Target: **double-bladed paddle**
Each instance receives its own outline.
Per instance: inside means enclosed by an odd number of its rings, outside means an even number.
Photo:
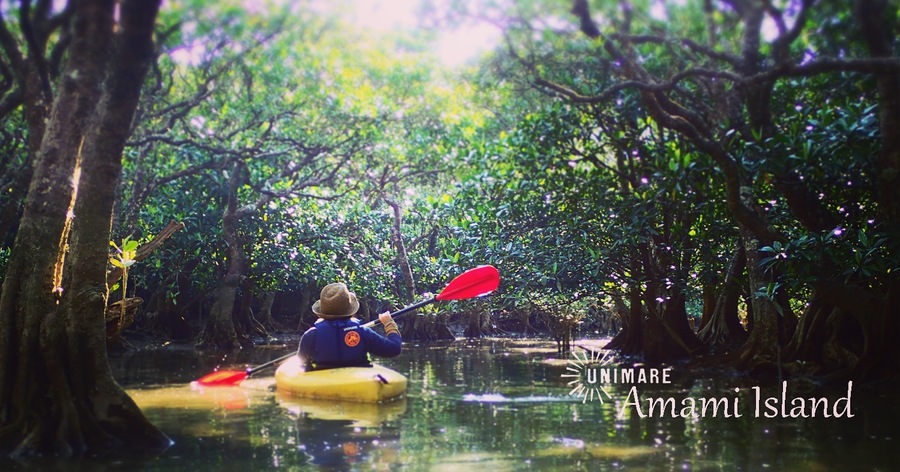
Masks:
[[[467,270],[453,279],[440,293],[433,297],[403,308],[393,313],[391,317],[397,317],[437,301],[459,300],[473,298],[485,295],[495,290],[499,284],[499,272],[494,266],[484,265]],[[198,384],[205,386],[235,386],[248,377],[259,371],[284,361],[297,353],[293,352],[279,358],[245,370],[219,370],[206,375],[197,380]],[[373,327],[378,320],[374,320],[361,325],[365,327]]]

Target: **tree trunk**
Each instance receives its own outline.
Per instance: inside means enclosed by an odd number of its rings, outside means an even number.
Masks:
[[[400,295],[406,304],[412,304],[416,293],[413,276],[401,230],[401,226],[402,220],[400,207],[398,203],[391,200],[386,199],[387,204],[393,209],[393,218],[391,234],[397,255],[398,264],[401,271],[405,293]]]
[[[680,289],[670,296],[670,300],[667,303],[667,308],[664,312],[664,319],[671,335],[679,345],[679,347],[687,350],[688,354],[694,355],[702,348],[702,344],[694,331],[688,318],[687,309],[687,297]]]
[[[787,359],[814,363],[822,373],[827,374],[827,379],[840,382],[850,379],[881,379],[894,377],[900,364],[900,323],[896,319],[900,285],[894,282],[884,296],[876,296],[865,289],[834,282],[820,282],[815,288],[812,301],[785,353]]]
[[[618,350],[625,355],[638,355],[642,353],[644,345],[644,322],[645,316],[642,304],[642,300],[639,287],[635,284],[630,288],[629,298],[628,313],[627,318],[623,318],[622,327],[621,331],[604,347],[607,349],[614,349]]]
[[[476,309],[470,312],[466,313],[466,328],[463,333],[466,338],[480,338],[493,333],[493,328],[490,319],[490,313],[481,309],[480,305]]]
[[[297,307],[297,312],[291,318],[296,320],[296,322],[298,331],[302,333],[314,323],[316,318],[312,312],[311,307],[314,301],[316,286],[311,282],[304,284],[301,290],[301,297]],[[307,322],[307,314],[311,315],[310,316]]]
[[[231,245],[229,251],[229,264],[227,273],[216,292],[215,300],[211,309],[210,315],[196,345],[196,349],[217,349],[230,350],[239,349],[245,344],[249,344],[249,340],[239,333],[238,325],[235,321],[235,304],[239,287],[244,276],[242,265],[240,261],[240,250],[233,250]]]
[[[172,281],[171,277],[160,283],[156,291],[149,299],[142,317],[137,318],[136,323],[149,331],[161,334],[171,339],[178,340],[187,340],[196,334],[194,329],[185,318],[194,304],[200,301],[206,295],[193,293],[190,287],[190,282],[193,272],[200,263],[200,258],[193,258],[186,261],[178,272],[173,276],[176,287],[175,291],[181,300],[177,300],[169,290]]]
[[[876,179],[879,215],[883,221],[879,224],[888,231],[893,245],[892,251],[897,251],[900,238],[900,74],[880,74],[876,76],[879,96],[879,124],[882,144],[876,165],[878,173]],[[866,321],[861,324],[866,335],[865,351],[859,365],[863,376],[870,375],[877,376],[877,371],[896,376],[900,363],[900,319],[897,315],[897,308],[900,304],[900,274],[894,271],[885,283],[886,292],[883,297],[881,308],[877,313],[858,313],[857,318]],[[897,23],[884,20],[896,14],[896,6],[887,1],[869,0],[856,0],[855,14],[871,57],[897,57],[895,48],[897,32],[893,28]]]
[[[273,330],[279,332],[285,331],[285,327],[274,317],[272,310],[276,296],[276,292],[270,292],[265,295],[260,309],[259,318],[260,323],[268,330]]]
[[[814,293],[801,318],[793,337],[785,349],[785,358],[807,362],[820,363],[822,359],[817,346],[823,345],[825,320],[835,308],[826,302],[818,293]]]
[[[29,188],[32,184],[36,162],[40,155],[40,151],[53,101],[53,98],[42,85],[44,80],[38,61],[28,60],[21,55],[13,59],[18,67],[14,70],[16,85],[21,88],[23,97],[24,119],[28,129],[27,146],[27,157],[28,161],[18,173],[13,184],[3,191],[7,199],[0,215],[0,247],[5,247],[8,240],[15,241],[16,233],[15,223],[17,215],[21,209]]]
[[[214,349],[233,350],[253,344],[240,329],[240,324],[235,321],[235,305],[240,287],[245,277],[244,273],[247,259],[238,227],[241,216],[238,206],[238,188],[244,180],[245,168],[242,163],[238,162],[233,165],[227,189],[228,199],[223,217],[223,236],[227,249],[227,258],[228,266],[226,274],[219,286],[210,315],[196,345],[197,349]]]
[[[716,288],[719,283],[718,278],[716,281],[703,284],[701,291],[701,299],[702,305],[700,321],[696,329],[698,334],[703,331],[705,327],[709,324],[717,307],[718,297]]]
[[[741,325],[738,316],[738,305],[741,288],[739,278],[746,266],[746,252],[743,245],[739,244],[729,266],[722,288],[722,293],[718,296],[708,322],[704,323],[698,333],[699,340],[714,353],[725,351],[729,351],[745,342],[747,338],[747,333]]]
[[[527,336],[538,333],[540,331],[532,325],[531,321],[531,317],[534,311],[529,305],[516,312],[514,316],[518,321],[522,328],[522,333]]]
[[[433,320],[428,319],[427,331],[428,335],[431,340],[455,340],[456,338],[454,334],[450,330],[447,321],[447,316],[444,314],[437,314]]]
[[[104,315],[108,295],[106,281],[112,204],[117,181],[121,173],[121,155],[149,61],[153,58],[152,33],[159,2],[126,1],[119,5],[119,24],[115,24],[113,1],[75,3],[74,36],[67,63],[38,153],[28,197],[0,297],[0,418],[0,449],[19,458],[36,454],[73,455],[121,450],[161,450],[171,442],[149,422],[113,378],[107,362]]]
[[[413,304],[416,290],[413,276],[401,230],[401,209],[398,203],[385,198],[385,202],[393,209],[392,239],[397,253],[397,258],[401,271],[403,282],[404,292],[400,295],[406,304]],[[402,322],[401,334],[405,340],[415,340],[428,341],[438,339],[454,339],[452,333],[444,326],[435,325],[436,317],[429,317],[417,316],[414,312],[408,314],[406,321]]]
[[[643,355],[648,362],[655,363],[669,362],[691,357],[700,348],[701,344],[689,326],[686,313],[685,298],[681,293],[675,293],[664,303],[662,313],[651,312],[645,323]]]
[[[254,285],[249,277],[244,277],[238,291],[238,307],[236,311],[236,323],[240,325],[238,332],[243,333],[247,336],[256,336],[268,338],[269,334],[265,326],[258,319],[253,308],[255,298],[254,293]]]
[[[875,76],[877,82],[879,101],[879,122],[882,145],[876,165],[878,174],[875,180],[878,191],[879,212],[884,220],[883,226],[893,232],[895,242],[900,236],[900,74],[879,74]],[[876,58],[896,57],[893,48],[897,33],[890,28],[897,22],[884,20],[897,13],[895,9],[892,13],[888,7],[891,2],[880,0],[856,0],[855,13],[864,40],[869,50],[869,56]]]
[[[780,370],[783,320],[776,300],[763,295],[767,292],[769,285],[775,282],[771,274],[764,271],[760,266],[760,249],[772,242],[762,242],[748,231],[744,229],[742,233],[746,254],[750,288],[750,305],[748,311],[752,317],[752,327],[749,331],[749,337],[737,353],[736,367],[758,375],[763,380],[775,380],[775,372]]]

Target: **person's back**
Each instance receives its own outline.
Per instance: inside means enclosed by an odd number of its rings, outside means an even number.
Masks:
[[[359,303],[354,293],[349,291],[344,283],[333,283],[322,289],[319,300],[313,306],[311,310],[321,318],[302,336],[298,352],[310,369],[322,369],[355,366],[371,366],[368,353],[383,357],[393,357],[399,355],[402,349],[402,340],[397,325],[388,313],[382,313],[379,318],[385,328],[386,336],[382,336],[369,328],[363,327],[359,321],[352,317],[359,308]]]

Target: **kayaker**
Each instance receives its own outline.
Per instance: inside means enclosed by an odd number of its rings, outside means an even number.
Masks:
[[[369,354],[384,357],[394,357],[400,354],[402,349],[402,341],[398,326],[389,312],[381,313],[378,318],[385,328],[385,337],[367,327],[363,327],[359,320],[352,316],[359,310],[359,302],[355,294],[343,283],[332,283],[324,287],[320,293],[320,299],[313,304],[312,310],[319,318],[311,328],[305,332],[301,338],[298,353],[300,357],[305,363],[307,370],[316,370],[340,367],[361,366],[371,366]]]

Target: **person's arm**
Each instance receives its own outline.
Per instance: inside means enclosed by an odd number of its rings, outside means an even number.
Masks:
[[[366,343],[367,351],[377,356],[384,357],[394,357],[400,354],[402,350],[402,339],[397,324],[392,318],[390,314],[386,312],[379,315],[379,319],[385,327],[386,336],[382,336],[369,328],[363,328],[366,338]]]
[[[312,355],[315,351],[316,334],[315,327],[312,327],[303,334],[299,343],[298,354],[301,360],[304,365],[310,365],[311,363]]]

